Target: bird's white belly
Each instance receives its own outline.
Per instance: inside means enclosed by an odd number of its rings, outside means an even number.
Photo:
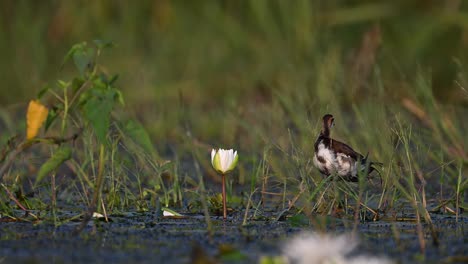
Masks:
[[[332,150],[326,148],[324,144],[320,143],[318,146],[318,150],[315,154],[313,158],[313,162],[316,167],[322,172],[323,172],[327,171],[329,175],[330,174],[334,173],[336,171],[335,167],[336,159],[335,155]]]
[[[318,146],[318,149],[313,158],[313,163],[322,173],[327,174],[336,174],[341,177],[348,177],[357,175],[357,163],[354,159],[349,156],[342,153],[337,153],[335,154],[333,150],[326,148],[324,144],[320,143]]]

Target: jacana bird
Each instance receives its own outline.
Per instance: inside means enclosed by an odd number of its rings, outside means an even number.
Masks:
[[[323,122],[321,131],[315,143],[314,147],[315,151],[313,159],[314,164],[322,174],[329,176],[330,175],[335,174],[344,180],[354,182],[358,182],[358,170],[362,172],[367,172],[367,176],[374,170],[379,171],[372,165],[382,165],[381,163],[368,161],[368,155],[365,157],[346,144],[331,138],[330,135],[330,130],[334,123],[334,117],[330,114],[323,115]]]

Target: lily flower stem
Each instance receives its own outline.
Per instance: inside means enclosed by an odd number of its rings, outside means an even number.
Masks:
[[[225,220],[227,219],[227,215],[226,198],[226,194],[225,179],[225,175],[223,172],[222,177],[222,192],[223,208],[223,219]]]

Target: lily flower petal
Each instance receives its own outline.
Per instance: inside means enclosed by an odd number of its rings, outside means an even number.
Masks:
[[[227,150],[223,149],[218,149],[217,151],[213,149],[211,153],[212,167],[218,172],[224,174],[234,169],[237,163],[238,159],[237,152],[232,149]]]

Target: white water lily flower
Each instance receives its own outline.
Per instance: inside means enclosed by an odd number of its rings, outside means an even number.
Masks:
[[[222,149],[218,149],[218,152],[214,149],[212,149],[211,156],[211,160],[213,168],[218,172],[222,174],[226,174],[227,172],[232,171],[235,167],[237,163],[238,159],[237,151],[235,151],[232,149],[226,150]]]

